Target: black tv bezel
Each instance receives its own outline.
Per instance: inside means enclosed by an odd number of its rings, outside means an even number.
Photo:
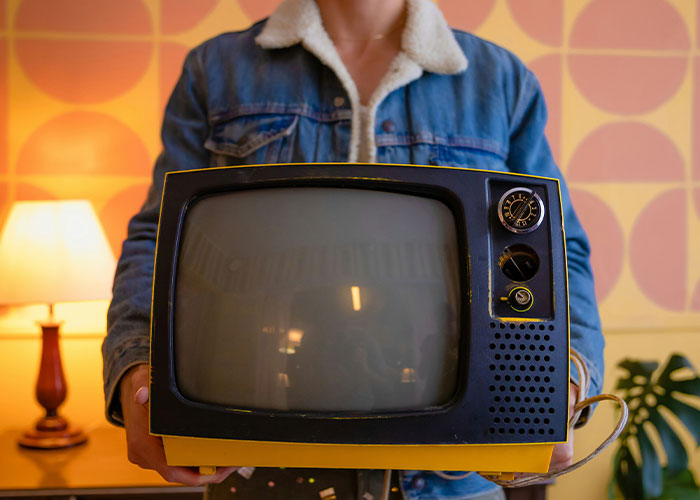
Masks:
[[[257,441],[362,444],[456,444],[514,442],[552,442],[566,440],[566,426],[558,426],[556,435],[536,436],[504,436],[487,432],[490,426],[488,387],[478,374],[487,373],[490,360],[485,357],[470,357],[471,351],[485,348],[472,333],[473,324],[479,331],[493,328],[493,315],[484,309],[483,290],[476,298],[474,291],[488,283],[489,266],[474,266],[470,259],[469,247],[479,247],[472,257],[490,255],[488,236],[492,216],[467,224],[467,213],[473,210],[473,205],[485,201],[490,204],[489,181],[513,181],[513,174],[459,169],[390,165],[346,164],[288,164],[244,167],[227,167],[170,173],[166,175],[157,244],[152,310],[151,387],[151,412],[150,429],[153,434]],[[203,197],[235,191],[286,187],[325,187],[378,190],[431,198],[445,203],[455,217],[460,269],[460,350],[457,387],[453,398],[445,405],[422,410],[374,412],[359,414],[355,412],[300,412],[226,407],[188,400],[177,389],[173,345],[174,326],[173,321],[175,280],[182,228],[189,207]],[[556,180],[521,176],[516,182],[543,185],[558,188]],[[562,400],[569,397],[561,391],[556,397]],[[558,406],[567,407],[567,403],[560,401]],[[566,304],[567,296],[558,298]],[[568,335],[565,345],[568,352]]]

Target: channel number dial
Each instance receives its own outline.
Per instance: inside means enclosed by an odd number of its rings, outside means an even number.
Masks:
[[[506,228],[512,232],[519,234],[529,233],[537,229],[541,224],[544,218],[545,208],[542,200],[536,192],[531,189],[523,187],[517,187],[507,191],[501,198],[498,204],[498,215],[501,222]]]

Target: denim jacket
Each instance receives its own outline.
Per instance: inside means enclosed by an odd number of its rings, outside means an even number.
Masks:
[[[286,0],[271,17],[242,32],[221,34],[189,52],[183,70],[166,109],[162,131],[163,151],[155,165],[152,185],[142,210],[132,218],[117,269],[108,317],[108,333],[103,345],[105,390],[107,419],[121,424],[121,410],[115,392],[121,377],[130,366],[149,361],[149,328],[154,252],[161,195],[165,172],[225,165],[356,161],[362,133],[369,142],[372,161],[383,163],[457,166],[560,178],[567,245],[572,347],[579,351],[590,369],[592,393],[600,393],[603,367],[603,340],[594,292],[587,239],[574,211],[561,173],[554,162],[544,134],[546,111],[541,89],[534,75],[511,53],[473,35],[450,29],[431,0],[409,0],[401,53],[368,104],[371,117],[363,131],[358,116],[359,99],[355,87],[323,28],[314,0]],[[493,486],[475,475],[463,481],[446,482],[435,475],[413,471],[403,474],[404,493],[408,499],[467,498],[479,491],[486,491]]]

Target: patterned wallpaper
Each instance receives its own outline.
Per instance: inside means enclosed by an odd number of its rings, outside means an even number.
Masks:
[[[606,330],[686,328],[700,325],[700,260],[700,215],[700,7],[697,0],[439,0],[449,23],[504,45],[520,56],[538,74],[547,98],[551,117],[547,131],[556,157],[570,184],[575,204],[592,241],[599,300]],[[279,0],[0,0],[0,225],[14,199],[87,198],[95,205],[116,254],[130,216],[141,205],[149,182],[150,169],[160,147],[158,135],[163,108],[188,48],[219,32],[240,29],[271,12]]]

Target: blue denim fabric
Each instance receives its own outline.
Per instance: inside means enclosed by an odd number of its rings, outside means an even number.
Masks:
[[[435,499],[446,500],[465,500],[475,498],[500,489],[497,485],[486,480],[477,474],[472,474],[463,479],[451,480],[441,478],[429,471],[401,471],[400,476],[401,489],[406,500],[431,500]],[[462,473],[449,473],[457,476]]]
[[[152,185],[142,210],[131,220],[114,281],[113,300],[108,313],[108,334],[103,345],[105,394],[108,420],[120,424],[121,412],[115,390],[123,373],[134,364],[148,362],[150,305],[156,232],[164,176],[166,172],[213,166],[299,162],[343,162],[348,160],[352,112],[347,95],[336,75],[300,45],[284,49],[264,50],[253,42],[264,21],[243,32],[223,34],[190,51],[182,73],[166,109],[162,132],[163,150],[155,166]],[[546,110],[539,84],[531,72],[512,54],[472,35],[457,31],[453,33],[470,63],[466,71],[453,76],[426,72],[417,80],[389,94],[378,107],[376,125],[377,161],[381,163],[441,165],[515,172],[562,179],[544,136]],[[600,393],[603,365],[603,341],[594,293],[588,241],[572,207],[566,185],[561,182],[568,258],[572,347],[581,352],[591,371],[593,393]],[[407,485],[406,494],[411,499],[466,498],[479,489],[494,486],[478,477],[448,485],[434,475],[426,475],[427,484],[422,493]]]

